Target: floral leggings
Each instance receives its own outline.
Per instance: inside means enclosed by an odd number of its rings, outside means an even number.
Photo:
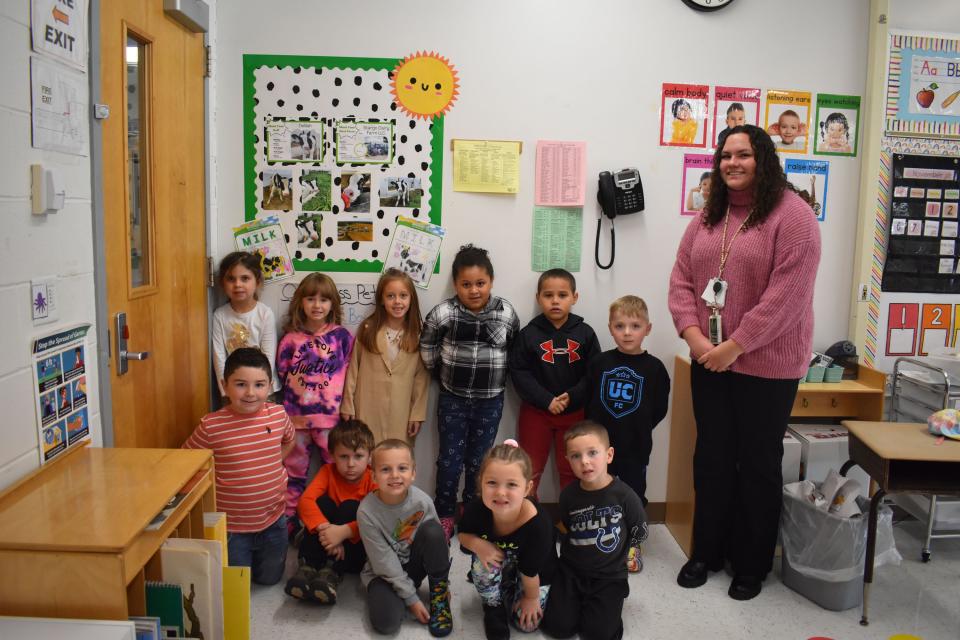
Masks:
[[[487,569],[476,555],[472,555],[471,570],[473,582],[484,605],[494,607],[502,605],[506,605],[511,612],[511,618],[515,626],[525,632],[531,632],[537,629],[537,625],[528,628],[520,625],[518,612],[514,610],[523,593],[521,575],[518,569],[515,555],[507,551],[503,562],[499,567],[493,566]],[[541,585],[539,589],[539,601],[541,610],[545,612],[550,585]]]

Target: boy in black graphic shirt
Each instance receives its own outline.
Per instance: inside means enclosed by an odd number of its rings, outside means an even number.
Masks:
[[[579,316],[570,312],[578,297],[574,275],[563,269],[552,269],[542,273],[538,281],[537,302],[542,312],[520,331],[511,348],[510,359],[511,377],[522,402],[519,410],[517,436],[520,445],[532,461],[533,485],[531,496],[535,497],[551,448],[555,447],[555,458],[561,489],[575,479],[563,454],[563,436],[568,429],[584,418],[583,407],[588,389],[586,385],[587,363],[601,352],[599,342],[593,329]]]
[[[566,531],[561,543],[559,568],[554,578],[541,629],[554,638],[568,638],[579,632],[581,639],[617,640],[623,636],[622,613],[623,601],[629,593],[626,564],[629,549],[640,544],[647,536],[646,515],[639,497],[628,485],[610,475],[606,468],[615,456],[605,429],[597,423],[587,420],[577,424],[564,435],[566,455],[579,482],[570,483],[562,492],[559,499],[561,521]]]

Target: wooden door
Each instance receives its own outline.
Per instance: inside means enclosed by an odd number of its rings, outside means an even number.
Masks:
[[[204,52],[203,35],[192,33],[163,14],[163,0],[113,0],[100,3],[101,100],[110,107],[110,116],[103,123],[103,170],[107,293],[111,346],[112,417],[115,447],[179,447],[209,406],[209,370],[205,269]],[[117,316],[126,313],[130,352],[149,352],[146,360],[128,362],[128,372],[121,374],[117,356]]]

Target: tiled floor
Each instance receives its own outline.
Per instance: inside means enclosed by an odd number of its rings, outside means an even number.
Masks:
[[[837,613],[825,610],[781,584],[778,561],[775,575],[769,576],[760,597],[742,604],[727,597],[729,579],[724,573],[712,574],[706,586],[690,591],[676,585],[675,576],[685,557],[664,525],[653,525],[649,541],[645,545],[645,571],[630,578],[631,593],[624,606],[625,637],[649,640],[714,640],[763,638],[790,640],[823,637],[839,640],[885,640],[900,633],[926,640],[960,640],[960,539],[934,541],[932,562],[920,563],[921,524],[909,520],[895,526],[895,535],[903,560],[901,565],[878,568],[871,597],[871,625],[860,627],[860,608]],[[366,618],[361,589],[357,576],[348,576],[340,588],[340,602],[331,608],[294,601],[283,593],[282,584],[270,588],[255,587],[252,596],[252,636],[253,640],[329,638],[344,640],[374,636]],[[472,585],[466,582],[467,558],[458,549],[453,554],[452,582],[453,586],[454,638],[483,638],[480,603]],[[411,620],[405,623],[397,638],[429,639],[427,629]],[[288,570],[292,572],[296,562],[294,548],[288,557]],[[539,632],[525,637],[544,638]],[[526,636],[514,630],[514,638]]]

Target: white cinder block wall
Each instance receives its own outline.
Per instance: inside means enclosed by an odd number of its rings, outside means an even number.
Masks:
[[[10,0],[0,3],[0,87],[0,235],[0,412],[0,490],[39,466],[39,445],[30,357],[30,338],[48,329],[84,322],[93,325],[87,337],[88,394],[91,431],[94,443],[101,443],[99,391],[96,376],[97,361],[92,242],[91,167],[89,158],[31,148],[31,120],[29,0]],[[38,163],[58,171],[66,190],[65,208],[55,215],[32,216],[30,198],[30,165]],[[34,326],[31,319],[30,292],[31,278],[56,276],[60,320],[53,324]]]

